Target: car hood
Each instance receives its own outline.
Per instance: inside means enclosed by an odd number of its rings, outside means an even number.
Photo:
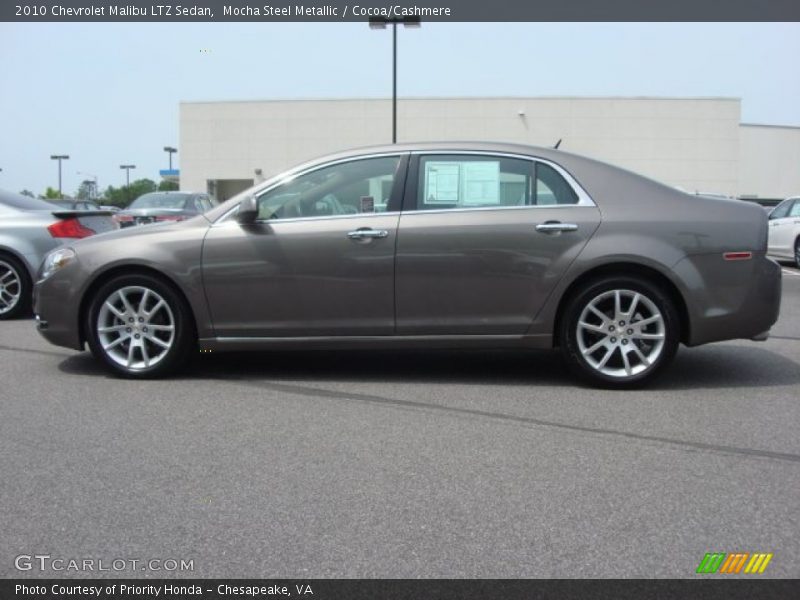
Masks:
[[[82,239],[70,245],[80,253],[82,249],[86,249],[101,244],[126,243],[140,240],[145,244],[154,244],[161,243],[162,239],[168,239],[174,235],[180,236],[186,229],[206,229],[211,223],[202,215],[198,215],[192,218],[180,221],[167,221],[151,224],[144,227],[132,227],[117,229],[113,231]]]

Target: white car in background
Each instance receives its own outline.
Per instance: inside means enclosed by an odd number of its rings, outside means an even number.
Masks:
[[[768,254],[777,260],[791,260],[796,267],[800,269],[800,196],[795,196],[786,199],[773,209],[769,215],[769,231]]]

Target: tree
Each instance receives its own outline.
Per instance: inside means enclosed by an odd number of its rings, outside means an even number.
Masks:
[[[58,199],[62,197],[58,190],[48,186],[45,191],[44,194],[40,194],[39,198],[44,199]]]
[[[110,185],[103,194],[102,204],[117,206],[123,208],[128,206],[133,200],[146,193],[156,191],[157,187],[154,181],[144,178],[132,182],[129,187],[123,186],[116,188]]]
[[[175,182],[163,180],[158,184],[158,191],[176,191],[179,189],[179,185]]]
[[[95,182],[91,180],[84,180],[81,184],[76,193],[75,198],[82,200],[94,200],[96,193],[95,186]]]

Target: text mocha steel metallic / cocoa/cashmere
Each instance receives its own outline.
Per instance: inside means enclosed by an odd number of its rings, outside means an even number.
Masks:
[[[781,268],[767,256],[767,215],[760,207],[739,201],[693,196],[616,167],[562,151],[513,144],[448,142],[391,145],[338,153],[305,164],[267,180],[199,216],[185,221],[121,230],[84,239],[50,253],[40,269],[33,300],[40,333],[52,343],[76,349],[88,348],[112,371],[127,378],[167,375],[196,350],[379,348],[559,348],[573,371],[594,385],[629,388],[647,382],[666,367],[680,343],[690,346],[737,338],[764,340],[779,315]]]

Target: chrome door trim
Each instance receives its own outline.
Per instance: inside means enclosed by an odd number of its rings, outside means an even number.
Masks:
[[[591,197],[570,173],[558,164],[546,159],[530,155],[492,151],[462,150],[418,150],[409,152],[413,156],[438,155],[461,155],[484,156],[492,156],[517,159],[543,163],[553,168],[563,177],[576,193],[578,197],[578,202],[574,204],[554,205],[531,205],[523,207],[525,208],[552,208],[556,206],[570,207],[583,206],[597,206]],[[435,212],[430,210],[416,210],[412,211],[404,211],[404,213],[419,212]],[[449,209],[452,210],[473,210],[471,209]]]
[[[388,230],[383,229],[379,230],[369,229],[357,229],[359,230],[354,230],[347,233],[347,238],[353,240],[380,238],[385,238],[389,236]]]
[[[487,348],[552,348],[552,334],[525,334],[495,334],[481,335],[477,334],[457,335],[405,335],[321,336],[271,337],[218,337],[202,338],[198,340],[201,349],[217,351],[231,351],[264,348],[292,349],[336,348],[354,348],[365,347],[398,348],[407,347],[456,349],[480,347]]]
[[[537,232],[546,233],[573,232],[578,230],[578,225],[571,223],[549,222],[538,224],[534,227]]]

